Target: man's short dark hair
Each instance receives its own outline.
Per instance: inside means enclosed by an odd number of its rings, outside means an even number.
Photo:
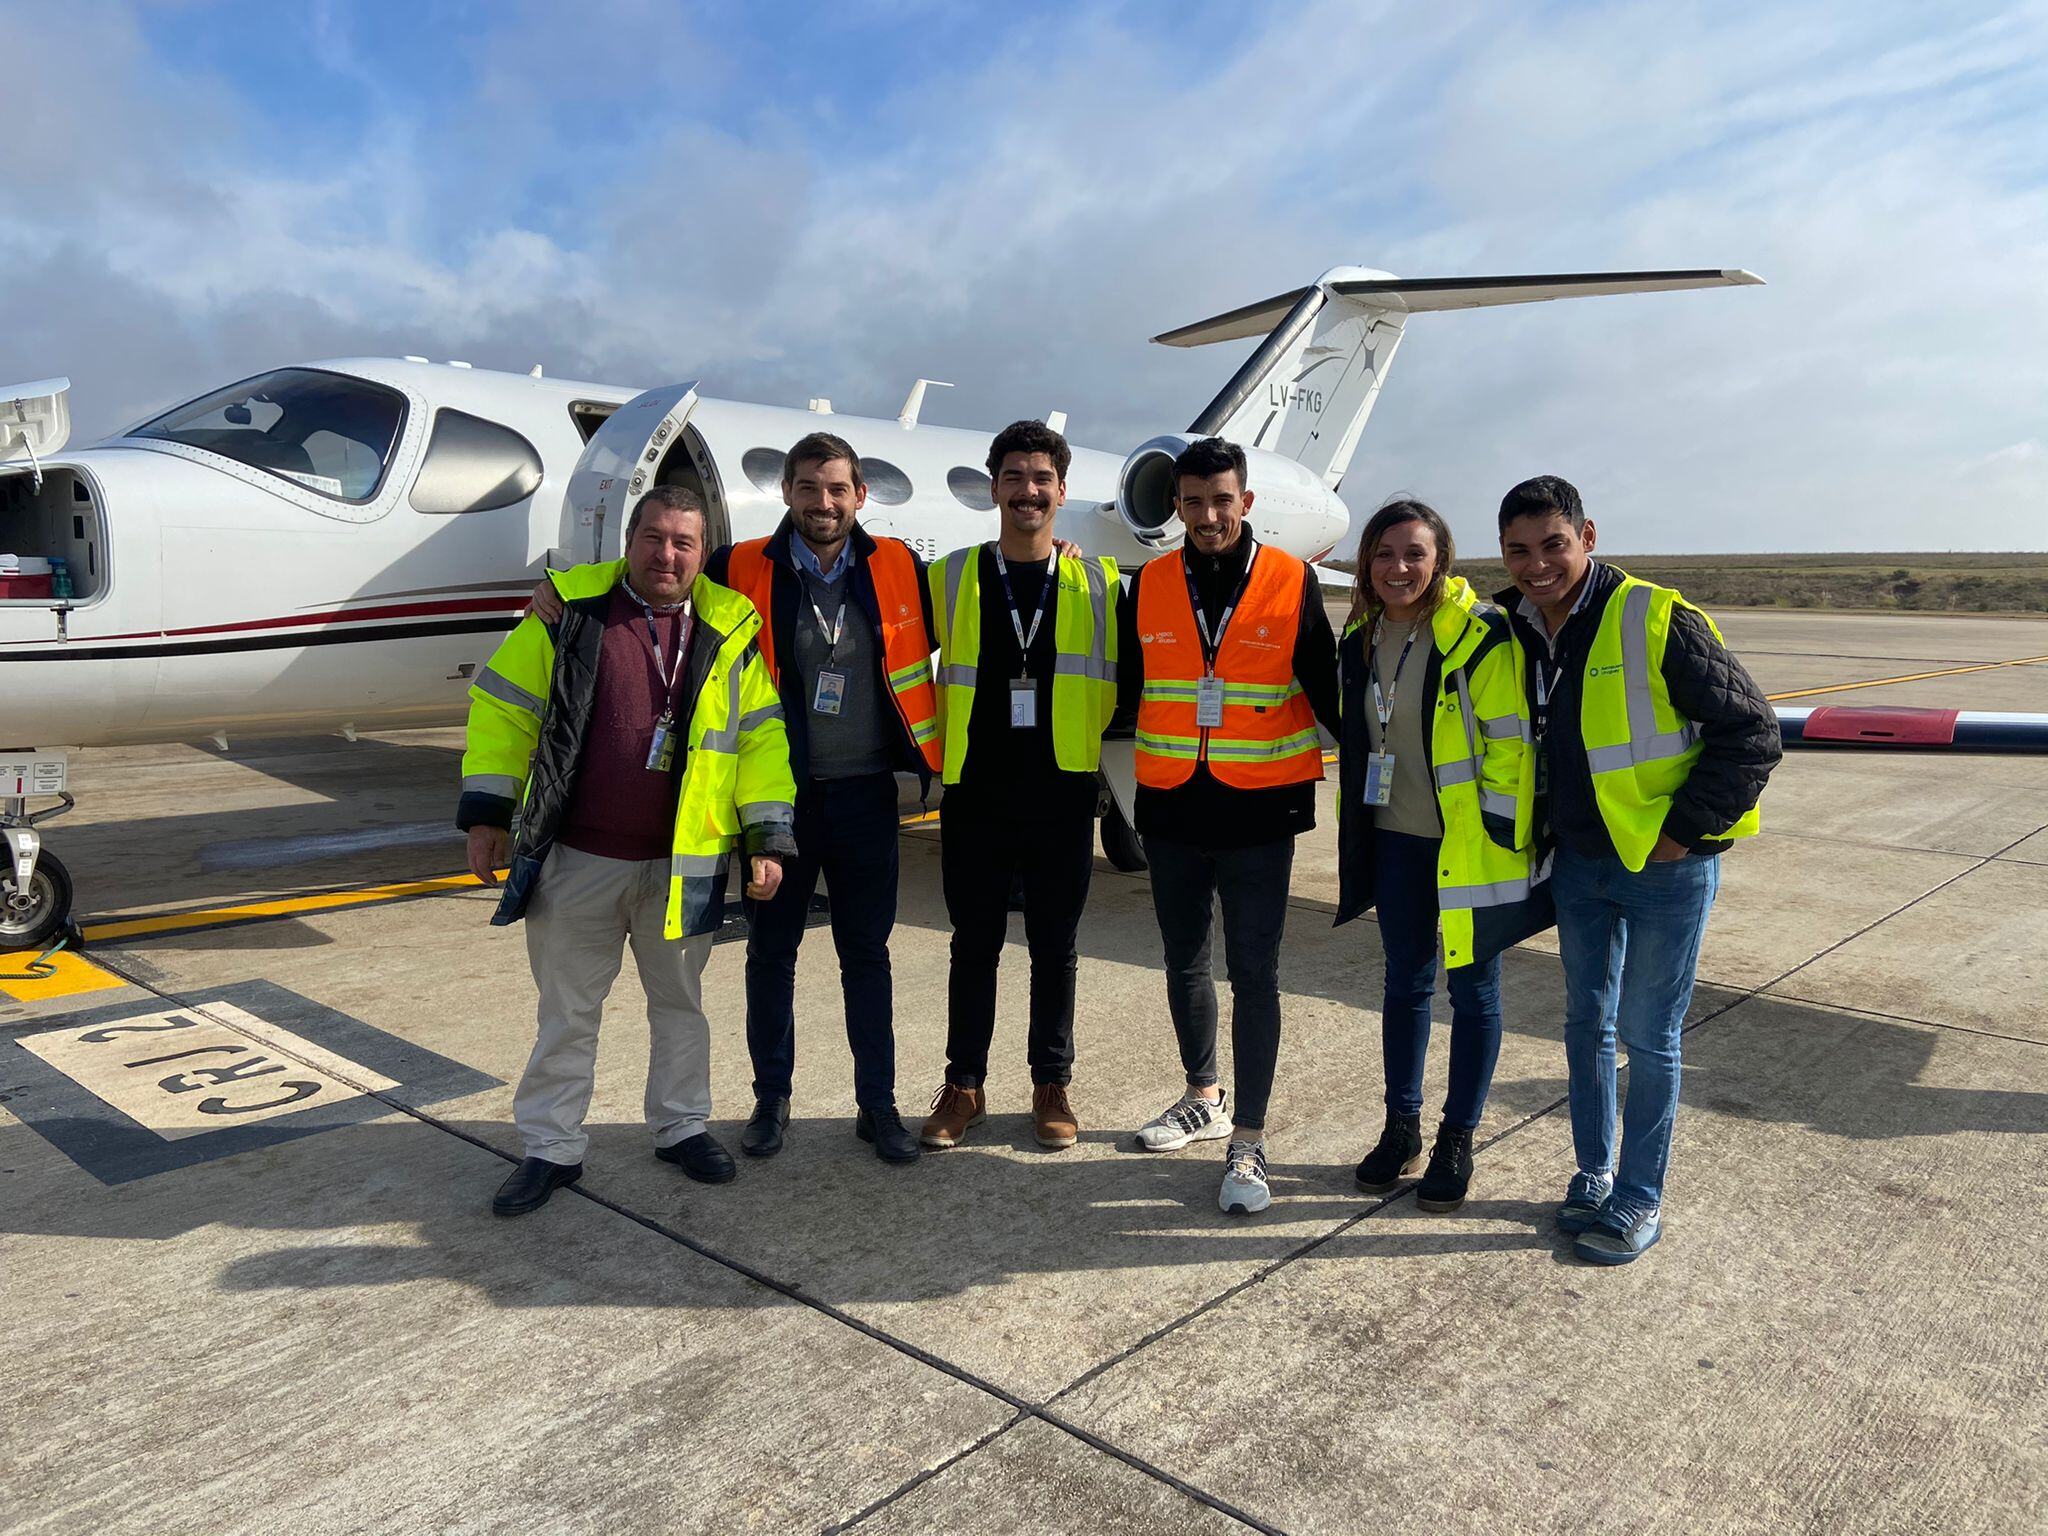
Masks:
[[[629,517],[624,534],[624,539],[630,542],[645,513],[665,511],[695,512],[699,517],[701,531],[706,522],[704,501],[697,493],[681,486],[659,485],[646,493],[635,506]]]
[[[999,476],[1003,460],[1012,453],[1032,454],[1043,453],[1050,457],[1060,478],[1064,483],[1071,461],[1071,450],[1064,436],[1039,419],[1015,421],[996,435],[991,444],[986,462],[990,477]]]
[[[1212,436],[1190,443],[1176,458],[1173,469],[1173,482],[1177,496],[1179,484],[1183,477],[1207,478],[1231,471],[1236,473],[1240,493],[1246,488],[1248,460],[1244,450],[1237,444]]]
[[[857,490],[864,488],[865,482],[860,457],[843,438],[829,432],[815,431],[804,436],[791,448],[784,461],[782,483],[785,489],[792,487],[798,467],[807,464],[822,465],[842,460],[848,464],[853,484]]]
[[[1499,507],[1498,528],[1503,535],[1511,523],[1523,516],[1546,517],[1560,513],[1566,518],[1575,532],[1582,532],[1586,519],[1581,495],[1571,483],[1557,476],[1539,476],[1517,484],[1504,497]]]

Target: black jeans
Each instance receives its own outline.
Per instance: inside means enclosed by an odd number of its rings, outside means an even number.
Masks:
[[[1158,837],[1145,837],[1154,904],[1164,945],[1168,1001],[1189,1085],[1206,1086],[1216,1083],[1217,1002],[1211,964],[1210,941],[1214,901],[1220,892],[1223,910],[1226,967],[1233,993],[1234,1122],[1248,1131],[1263,1131],[1274,1076],[1280,1031],[1278,956],[1284,928],[1294,844],[1293,836],[1245,847],[1212,849]]]
[[[784,866],[782,883],[771,901],[748,903],[749,927],[746,967],[747,1037],[757,1098],[790,1098],[794,1064],[793,994],[796,962],[812,895],[822,873],[829,899],[831,926],[840,965],[847,1035],[854,1061],[856,1101],[864,1109],[893,1108],[895,1072],[889,937],[895,919],[898,883],[897,789],[893,772],[851,778],[807,781],[797,795],[794,832],[799,854]]]
[[[1030,966],[1027,1058],[1034,1084],[1069,1082],[1072,1071],[1077,932],[1092,873],[1094,845],[1093,805],[1080,812],[1034,813],[1033,808],[986,804],[977,797],[967,805],[950,798],[941,802],[943,888],[952,928],[946,1080],[960,1087],[980,1087],[985,1080],[995,1024],[998,964],[1007,934],[1013,873],[1021,876],[1025,900],[1024,923]]]

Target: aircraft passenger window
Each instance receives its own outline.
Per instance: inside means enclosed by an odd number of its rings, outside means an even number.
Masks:
[[[514,504],[532,495],[542,482],[544,466],[531,442],[508,428],[452,408],[443,408],[435,414],[432,436],[408,500],[421,513],[448,514],[490,510]]]
[[[356,377],[296,367],[254,377],[181,406],[134,430],[133,436],[177,442],[227,457],[339,500],[362,502],[376,496],[405,419],[406,401],[401,393]]]
[[[861,460],[862,472],[871,498],[884,505],[901,505],[912,497],[912,484],[904,471],[889,461],[865,456]]]
[[[984,471],[966,466],[959,466],[949,471],[947,478],[948,487],[955,499],[970,510],[989,511],[994,509],[991,479]]]
[[[742,457],[741,465],[744,474],[757,488],[765,493],[780,492],[785,456],[784,451],[762,447],[746,450]]]

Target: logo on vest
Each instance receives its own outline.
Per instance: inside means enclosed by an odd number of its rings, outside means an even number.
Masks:
[[[1167,630],[1163,630],[1156,632],[1145,632],[1140,635],[1141,644],[1150,645],[1156,643],[1173,644],[1177,641],[1174,632]]]

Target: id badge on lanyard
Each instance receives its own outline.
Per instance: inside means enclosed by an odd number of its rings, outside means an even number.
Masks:
[[[645,763],[647,771],[666,773],[673,771],[675,759],[675,734],[674,691],[688,647],[693,622],[691,603],[686,600],[682,607],[682,616],[672,664],[663,661],[653,610],[642,601],[643,615],[646,620],[657,676],[664,688],[664,706],[653,731]]]
[[[1212,729],[1221,727],[1223,723],[1224,685],[1222,680],[1212,675],[1206,675],[1196,681],[1196,722],[1198,727]]]
[[[1418,631],[1411,629],[1398,656],[1392,677],[1384,692],[1379,678],[1377,639],[1378,623],[1377,618],[1366,639],[1374,713],[1379,725],[1382,748],[1386,745],[1395,703],[1404,668]],[[1369,807],[1385,807],[1390,804],[1394,785],[1396,757],[1392,752],[1381,750],[1368,752],[1362,802]]]
[[[807,577],[803,579],[806,596],[812,607],[821,637],[826,641],[828,649],[826,665],[818,672],[812,706],[814,713],[829,716],[840,716],[844,707],[847,674],[836,669],[837,649],[845,629],[848,601],[847,591],[852,579],[850,574],[843,576],[839,608],[831,625],[827,626],[823,611]]]
[[[1032,729],[1037,727],[1037,690],[1035,682],[1027,676],[1010,681],[1010,723],[1013,728]]]
[[[1236,608],[1250,582],[1258,551],[1256,540],[1246,530],[1246,557],[1245,570],[1212,635],[1193,573],[1184,556],[1181,563],[1183,576],[1187,583],[1190,605],[1201,637],[1205,659],[1204,675],[1196,681],[1196,724],[1199,729],[1222,728],[1225,697],[1225,682],[1213,673],[1224,637]]]
[[[1057,578],[1057,560],[1048,561],[1034,616],[1027,632],[1017,607],[1006,560],[999,546],[992,546],[1020,653],[1020,675],[1009,682],[1009,718],[1012,729],[1034,729],[1038,726],[1036,681],[1029,675],[1029,653],[1039,631]]]

